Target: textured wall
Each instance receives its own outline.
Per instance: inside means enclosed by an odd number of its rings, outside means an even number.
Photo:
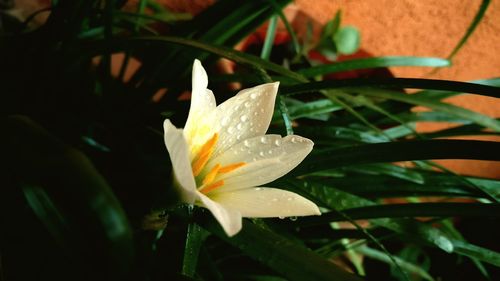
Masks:
[[[379,0],[375,1],[363,0],[358,1],[342,0],[295,0],[298,9],[322,24],[331,19],[337,10],[341,9],[343,13],[343,24],[353,25],[359,28],[362,34],[362,48],[377,56],[401,55],[446,57],[453,49],[456,43],[460,40],[481,4],[481,0],[445,0],[441,1],[429,0],[412,1],[408,0]],[[467,43],[455,57],[452,67],[444,69],[429,77],[429,68],[403,67],[391,69],[397,77],[421,77],[464,81],[496,77],[500,77],[500,57],[498,49],[500,45],[500,0],[492,0],[483,20]],[[500,163],[481,161],[446,161],[442,162],[454,170],[469,174],[481,175],[500,178]],[[491,98],[469,95],[465,95],[448,100],[452,103],[487,114],[492,117],[500,117],[500,110],[499,101]],[[418,129],[427,131],[443,127],[443,124],[421,124]]]

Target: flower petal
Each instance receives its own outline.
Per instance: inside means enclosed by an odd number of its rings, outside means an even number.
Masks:
[[[240,91],[239,93],[218,106],[215,111],[216,113],[213,125],[219,133],[219,141],[215,149],[213,156],[214,157],[223,152],[233,145],[245,139],[257,136],[264,135],[268,128],[273,114],[276,95],[278,90],[279,82],[275,82],[261,85]]]
[[[219,175],[215,180],[224,180],[224,186],[212,192],[215,193],[263,185],[283,176],[298,165],[310,152],[314,144],[311,140],[300,136],[294,135],[287,136],[283,138],[278,135],[264,135],[266,136],[255,137],[244,141],[233,146],[220,156],[213,159],[206,165],[210,168],[218,163],[223,166],[235,163],[245,162],[245,165],[231,172]]]
[[[241,213],[231,208],[228,208],[210,199],[210,198],[199,192],[197,192],[198,199],[197,204],[201,205],[209,210],[220,224],[226,233],[229,237],[233,236],[241,230],[242,226],[242,218]]]
[[[226,192],[217,193],[211,198],[215,201],[227,208],[238,210],[243,217],[259,218],[274,217],[306,216],[311,215],[321,215],[320,211],[316,204],[309,200],[295,193],[289,191],[273,188],[256,187],[258,188],[249,188]]]
[[[211,91],[207,89],[208,81],[207,74],[199,60],[195,60],[193,65],[192,78],[192,90],[190,110],[184,129],[184,133],[191,149],[190,158],[192,159],[201,145],[203,145],[213,134],[213,113],[216,107],[216,103],[214,95]]]
[[[171,123],[169,119],[164,120],[164,139],[172,164],[175,180],[177,184],[174,184],[178,189],[182,201],[188,203],[192,204],[196,197],[196,184],[192,172],[189,156],[188,146],[183,133],[183,129],[178,129]]]

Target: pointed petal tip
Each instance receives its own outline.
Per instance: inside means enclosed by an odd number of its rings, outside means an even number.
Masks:
[[[195,59],[193,64],[192,73],[192,90],[194,91],[198,91],[202,93],[204,92],[208,85],[208,76],[203,66],[199,60]]]

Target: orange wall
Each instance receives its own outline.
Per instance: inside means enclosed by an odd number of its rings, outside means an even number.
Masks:
[[[303,13],[323,24],[332,18],[338,9],[342,9],[344,25],[353,25],[359,28],[362,34],[362,48],[377,56],[405,55],[410,56],[425,56],[446,57],[463,35],[481,4],[481,0],[445,0],[441,1],[429,0],[379,0],[375,1],[363,0],[354,1],[346,0],[296,0],[295,3]],[[496,77],[500,77],[500,0],[492,0],[484,18],[466,44],[456,56],[451,67],[442,70],[431,76],[428,68],[400,67],[391,69],[397,77],[417,77],[466,81]],[[477,161],[447,161],[439,161],[461,173],[500,178],[500,166],[499,162]],[[494,117],[500,117],[500,107],[497,99],[473,95],[464,95],[447,100],[450,102]],[[426,131],[442,128],[444,124],[419,124],[419,130]]]

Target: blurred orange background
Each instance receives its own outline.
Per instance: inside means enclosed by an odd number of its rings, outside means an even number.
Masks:
[[[350,1],[346,0],[295,0],[298,11],[323,24],[332,18],[338,10],[342,10],[342,24],[356,26],[362,32],[361,48],[377,56],[393,56],[397,55],[412,56],[447,57],[465,33],[469,25],[479,9],[482,0],[467,0],[463,1],[447,0],[442,1],[426,0],[415,1],[407,0]],[[500,77],[500,56],[498,50],[500,46],[500,0],[493,0],[475,31],[453,60],[452,67],[441,69],[436,73],[429,76],[430,69],[418,67],[399,67],[390,69],[398,77],[430,78],[463,81]],[[438,162],[455,171],[465,174],[500,178],[500,163],[488,161],[454,160],[443,160]],[[452,103],[496,118],[500,118],[500,107],[497,99],[475,95],[462,95],[445,100]],[[417,126],[419,131],[431,131],[451,125],[440,123],[422,123]],[[500,138],[474,137],[474,139],[480,139],[500,141]]]

